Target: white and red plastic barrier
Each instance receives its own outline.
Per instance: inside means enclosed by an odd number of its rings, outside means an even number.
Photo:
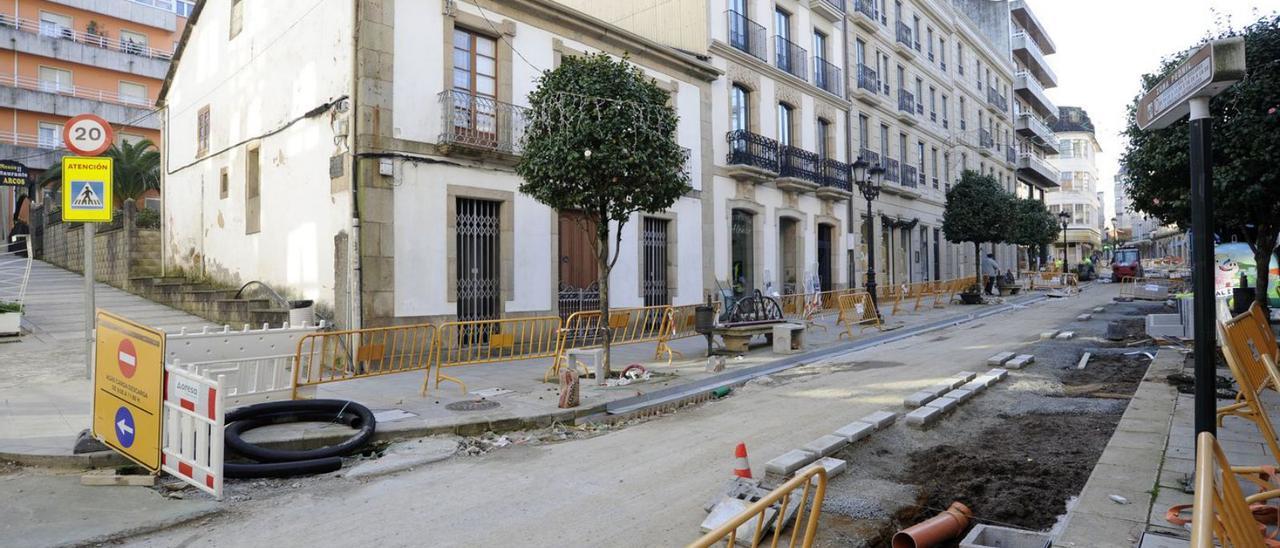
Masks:
[[[187,366],[176,364],[165,364],[164,425],[161,462],[162,470],[208,493],[221,500],[223,487],[225,411],[224,398],[222,387],[223,375],[210,379],[199,374]]]

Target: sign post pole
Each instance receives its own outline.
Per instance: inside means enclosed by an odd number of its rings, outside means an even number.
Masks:
[[[83,222],[83,272],[85,284],[85,342],[86,354],[85,373],[87,379],[93,379],[95,340],[95,305],[94,242],[97,222],[110,222],[113,205],[111,190],[112,163],[110,158],[95,158],[109,149],[114,139],[114,133],[109,123],[100,117],[92,114],[81,114],[68,120],[63,129],[63,142],[72,153],[86,158],[70,156],[63,158],[63,222]]]
[[[95,309],[96,305],[94,263],[94,242],[96,231],[96,223],[84,223],[83,230],[84,243],[83,247],[84,257],[85,302],[86,370],[85,368],[86,379],[92,380],[93,376],[94,353],[95,347]]]
[[[1216,314],[1214,292],[1215,277],[1213,255],[1214,230],[1211,137],[1212,121],[1209,114],[1209,97],[1195,97],[1190,99],[1189,133],[1190,149],[1190,173],[1192,204],[1192,260],[1194,332],[1194,365],[1195,387],[1194,421],[1196,433],[1207,432],[1216,434],[1215,420],[1216,414],[1216,337],[1215,330]]]

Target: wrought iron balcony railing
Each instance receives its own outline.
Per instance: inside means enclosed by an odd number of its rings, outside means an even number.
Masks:
[[[818,87],[835,95],[839,96],[843,96],[843,81],[840,69],[834,65],[819,57],[814,57],[814,82]]]
[[[859,149],[859,156],[863,161],[867,163],[868,167],[876,165],[880,163],[880,154],[865,148]]]
[[[1016,163],[1016,152],[1012,146],[1008,146],[1010,147],[1006,147],[1006,161],[1010,163]]]
[[[987,99],[990,104],[997,107],[1000,111],[1008,111],[1008,102],[1007,98],[999,93],[994,87],[988,86],[987,93]]]
[[[904,89],[900,89],[898,92],[899,99],[898,103],[898,107],[900,111],[910,114],[915,114],[917,110],[915,98],[912,93]]]
[[[815,183],[820,183],[819,172],[820,157],[817,153],[804,150],[795,146],[783,145],[779,147],[780,165],[779,176],[784,177],[789,177],[801,179]]]
[[[735,130],[727,133],[726,138],[730,146],[727,161],[728,165],[746,165],[773,172],[779,172],[779,145],[776,140],[745,130]]]
[[[879,17],[876,4],[874,0],[854,0],[854,9],[874,21],[878,20]]]
[[[514,154],[520,154],[525,130],[527,109],[490,98],[456,90],[445,90],[438,95],[442,116],[442,125],[439,143],[445,145],[458,145],[474,148]]]
[[[989,149],[994,147],[994,140],[990,132],[986,129],[979,129],[979,145],[984,148],[988,148]]]
[[[900,166],[898,160],[885,157],[882,166],[885,170],[883,178],[887,181],[894,182],[899,182],[899,168]]]
[[[857,83],[859,88],[865,90],[869,91],[874,94],[879,92],[881,86],[877,72],[873,69],[864,64],[857,64]]]
[[[917,188],[919,175],[917,167],[906,164],[902,164],[900,167],[901,173],[901,178],[900,182],[901,186],[911,188]]]
[[[750,19],[746,15],[729,9],[726,13],[728,25],[729,44],[733,47],[738,49],[762,60],[767,60],[766,47],[766,31],[763,26]]]
[[[796,44],[781,36],[775,36],[775,62],[777,67],[782,70],[802,79],[807,79],[806,74],[806,61],[807,51]]]
[[[913,48],[912,31],[911,27],[900,21],[896,24],[896,38],[898,42],[903,44],[909,48]]]
[[[824,159],[821,164],[820,185],[835,188],[846,191],[851,191],[850,173],[849,164],[831,159]]]

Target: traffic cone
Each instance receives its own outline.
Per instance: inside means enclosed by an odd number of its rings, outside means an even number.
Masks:
[[[735,477],[749,479],[753,478],[747,456],[747,451],[744,443],[739,443],[735,450],[735,468],[733,473]]]

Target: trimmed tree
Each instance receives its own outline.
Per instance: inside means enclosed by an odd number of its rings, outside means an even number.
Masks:
[[[691,190],[685,170],[686,153],[676,142],[677,114],[668,103],[670,95],[632,64],[600,53],[580,57],[566,56],[558,67],[541,75],[537,89],[530,94],[522,156],[515,170],[525,180],[520,191],[557,210],[580,210],[588,225],[595,228],[593,251],[597,260],[604,367],[608,372],[612,330],[610,326],[609,276],[617,261],[623,228],[635,213],[664,211]]]
[[[1215,208],[1215,228],[1219,235],[1239,235],[1252,246],[1257,266],[1257,279],[1252,282],[1260,296],[1265,296],[1269,287],[1269,267],[1280,231],[1280,172],[1274,166],[1280,154],[1280,71],[1274,68],[1280,61],[1280,15],[1270,15],[1240,30],[1227,31],[1218,37],[1244,36],[1248,71],[1246,77],[1212,99],[1209,106],[1213,124],[1211,137]],[[1164,129],[1149,131],[1138,130],[1135,119],[1137,97],[1129,108],[1126,135],[1129,142],[1121,160],[1128,173],[1125,189],[1132,199],[1134,208],[1166,223],[1190,227],[1190,184],[1188,124],[1185,118]],[[1143,76],[1144,90],[1149,89],[1174,68],[1182,57],[1169,57],[1157,72]],[[1257,302],[1267,309],[1267,299],[1260,297]]]
[[[966,169],[958,182],[947,194],[942,227],[946,239],[951,242],[972,242],[975,250],[975,276],[980,286],[981,274],[981,244],[1002,242],[1007,238],[1011,217],[1010,213],[1012,196],[1004,190],[993,176],[980,174]]]
[[[1035,199],[1014,199],[1010,210],[1012,213],[1007,242],[1037,250],[1052,243],[1058,238],[1060,227],[1057,221],[1047,208],[1043,202]]]

